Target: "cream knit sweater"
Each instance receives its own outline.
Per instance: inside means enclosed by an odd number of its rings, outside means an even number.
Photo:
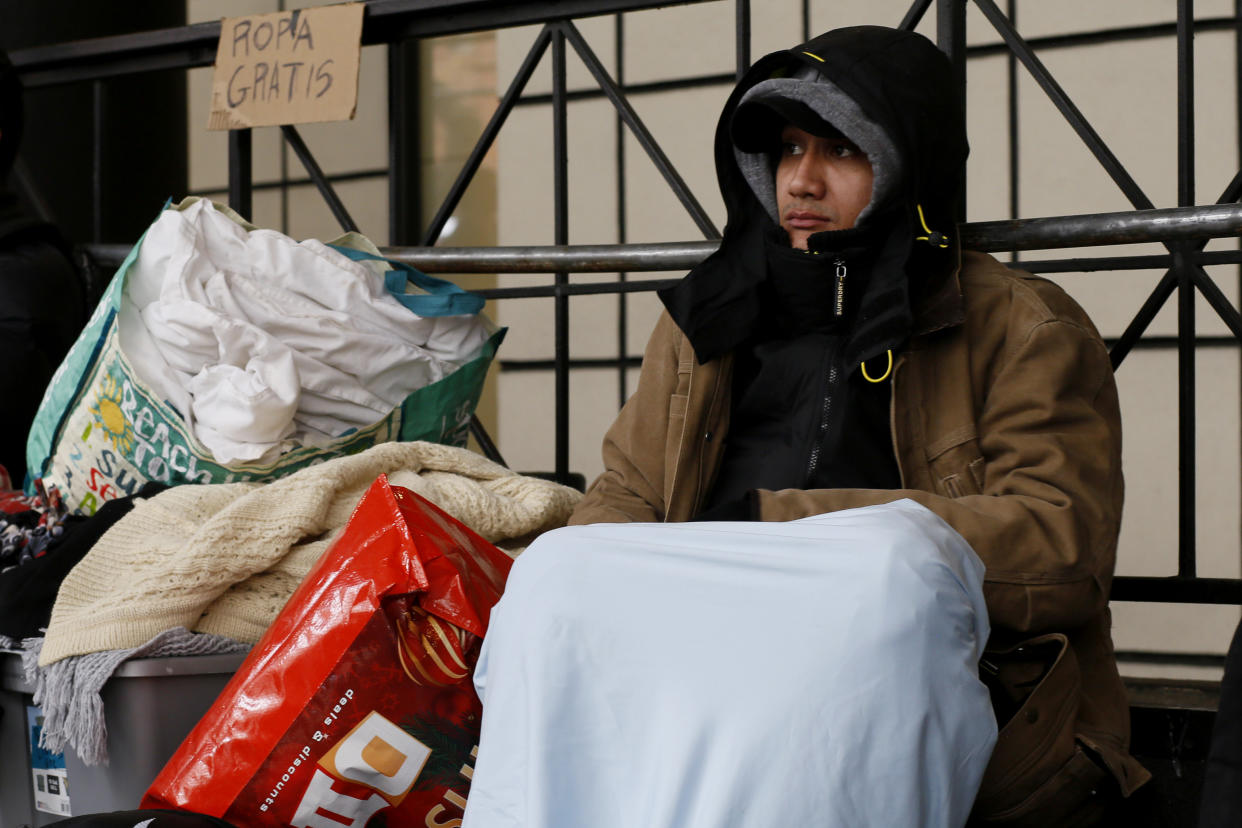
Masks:
[[[140,646],[162,631],[177,626],[251,643],[258,640],[300,581],[346,523],[360,497],[379,474],[431,500],[493,543],[518,539],[564,524],[581,494],[570,488],[520,475],[467,450],[423,442],[382,444],[362,453],[312,466],[275,482],[177,486],[134,506],[133,510],[105,534],[61,584],[39,660],[41,667],[71,656]]]

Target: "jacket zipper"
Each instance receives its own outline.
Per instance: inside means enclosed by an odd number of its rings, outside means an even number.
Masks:
[[[817,431],[810,452],[805,480],[809,484],[819,464],[824,439],[828,430],[834,389],[838,382],[840,373],[835,349],[829,352],[823,397]],[[834,313],[838,317],[842,316],[844,311],[844,291],[847,272],[844,259],[836,258],[835,287],[836,291]]]
[[[845,292],[845,288],[847,272],[843,258],[837,258],[835,261],[835,289],[834,306],[833,310],[835,318],[840,318],[844,316]]]

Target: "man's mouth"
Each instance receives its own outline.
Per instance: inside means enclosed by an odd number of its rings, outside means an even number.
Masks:
[[[831,218],[812,211],[800,210],[795,210],[787,212],[785,218],[788,227],[795,229],[812,229],[819,226],[831,223]]]

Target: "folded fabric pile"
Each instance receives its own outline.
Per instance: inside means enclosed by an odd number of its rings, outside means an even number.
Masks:
[[[158,483],[147,483],[136,495],[107,501],[91,518],[74,515],[67,516],[56,528],[64,530],[52,539],[41,554],[22,565],[0,571],[0,649],[16,649],[22,640],[40,636],[48,624],[57,593],[62,582],[104,533],[126,514],[137,500],[153,496],[168,487]]]
[[[381,420],[415,390],[441,379],[478,354],[489,334],[487,319],[479,316],[418,317],[389,294],[382,269],[358,263],[315,239],[298,242],[274,230],[249,230],[218,211],[205,199],[178,210],[165,210],[147,231],[128,277],[117,321],[120,346],[140,378],[172,404],[219,463],[266,462],[298,445],[319,446],[342,434]]]
[[[12,489],[7,473],[0,466],[0,573],[12,567],[26,564],[43,555],[65,532],[68,510],[55,487],[47,490],[36,480],[36,494],[28,495]]]
[[[378,474],[431,500],[492,543],[519,543],[545,530],[563,525],[581,495],[574,489],[517,474],[470,451],[431,443],[384,443],[365,452],[315,465],[272,483],[239,483],[173,487],[148,500],[141,500],[98,541],[62,583],[45,638],[24,645],[39,658],[29,660],[26,679],[36,686],[35,700],[45,708],[44,746],[54,750],[73,743],[88,765],[106,757],[98,692],[116,664],[78,676],[79,660],[87,654],[140,648],[167,631],[179,628],[216,637],[208,641],[253,644],[268,627],[298,583],[344,527],[356,503]]]

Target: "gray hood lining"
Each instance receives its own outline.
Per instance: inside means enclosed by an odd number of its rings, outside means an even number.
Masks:
[[[858,146],[871,163],[873,174],[872,198],[856,219],[860,224],[894,193],[901,178],[901,159],[892,142],[882,127],[866,116],[855,101],[812,67],[805,67],[793,77],[773,78],[757,83],[742,96],[735,110],[749,103],[761,104],[768,100],[785,99],[800,101]],[[776,224],[780,224],[775,187],[773,159],[769,153],[743,151],[734,146],[734,155],[739,168],[761,205]]]

